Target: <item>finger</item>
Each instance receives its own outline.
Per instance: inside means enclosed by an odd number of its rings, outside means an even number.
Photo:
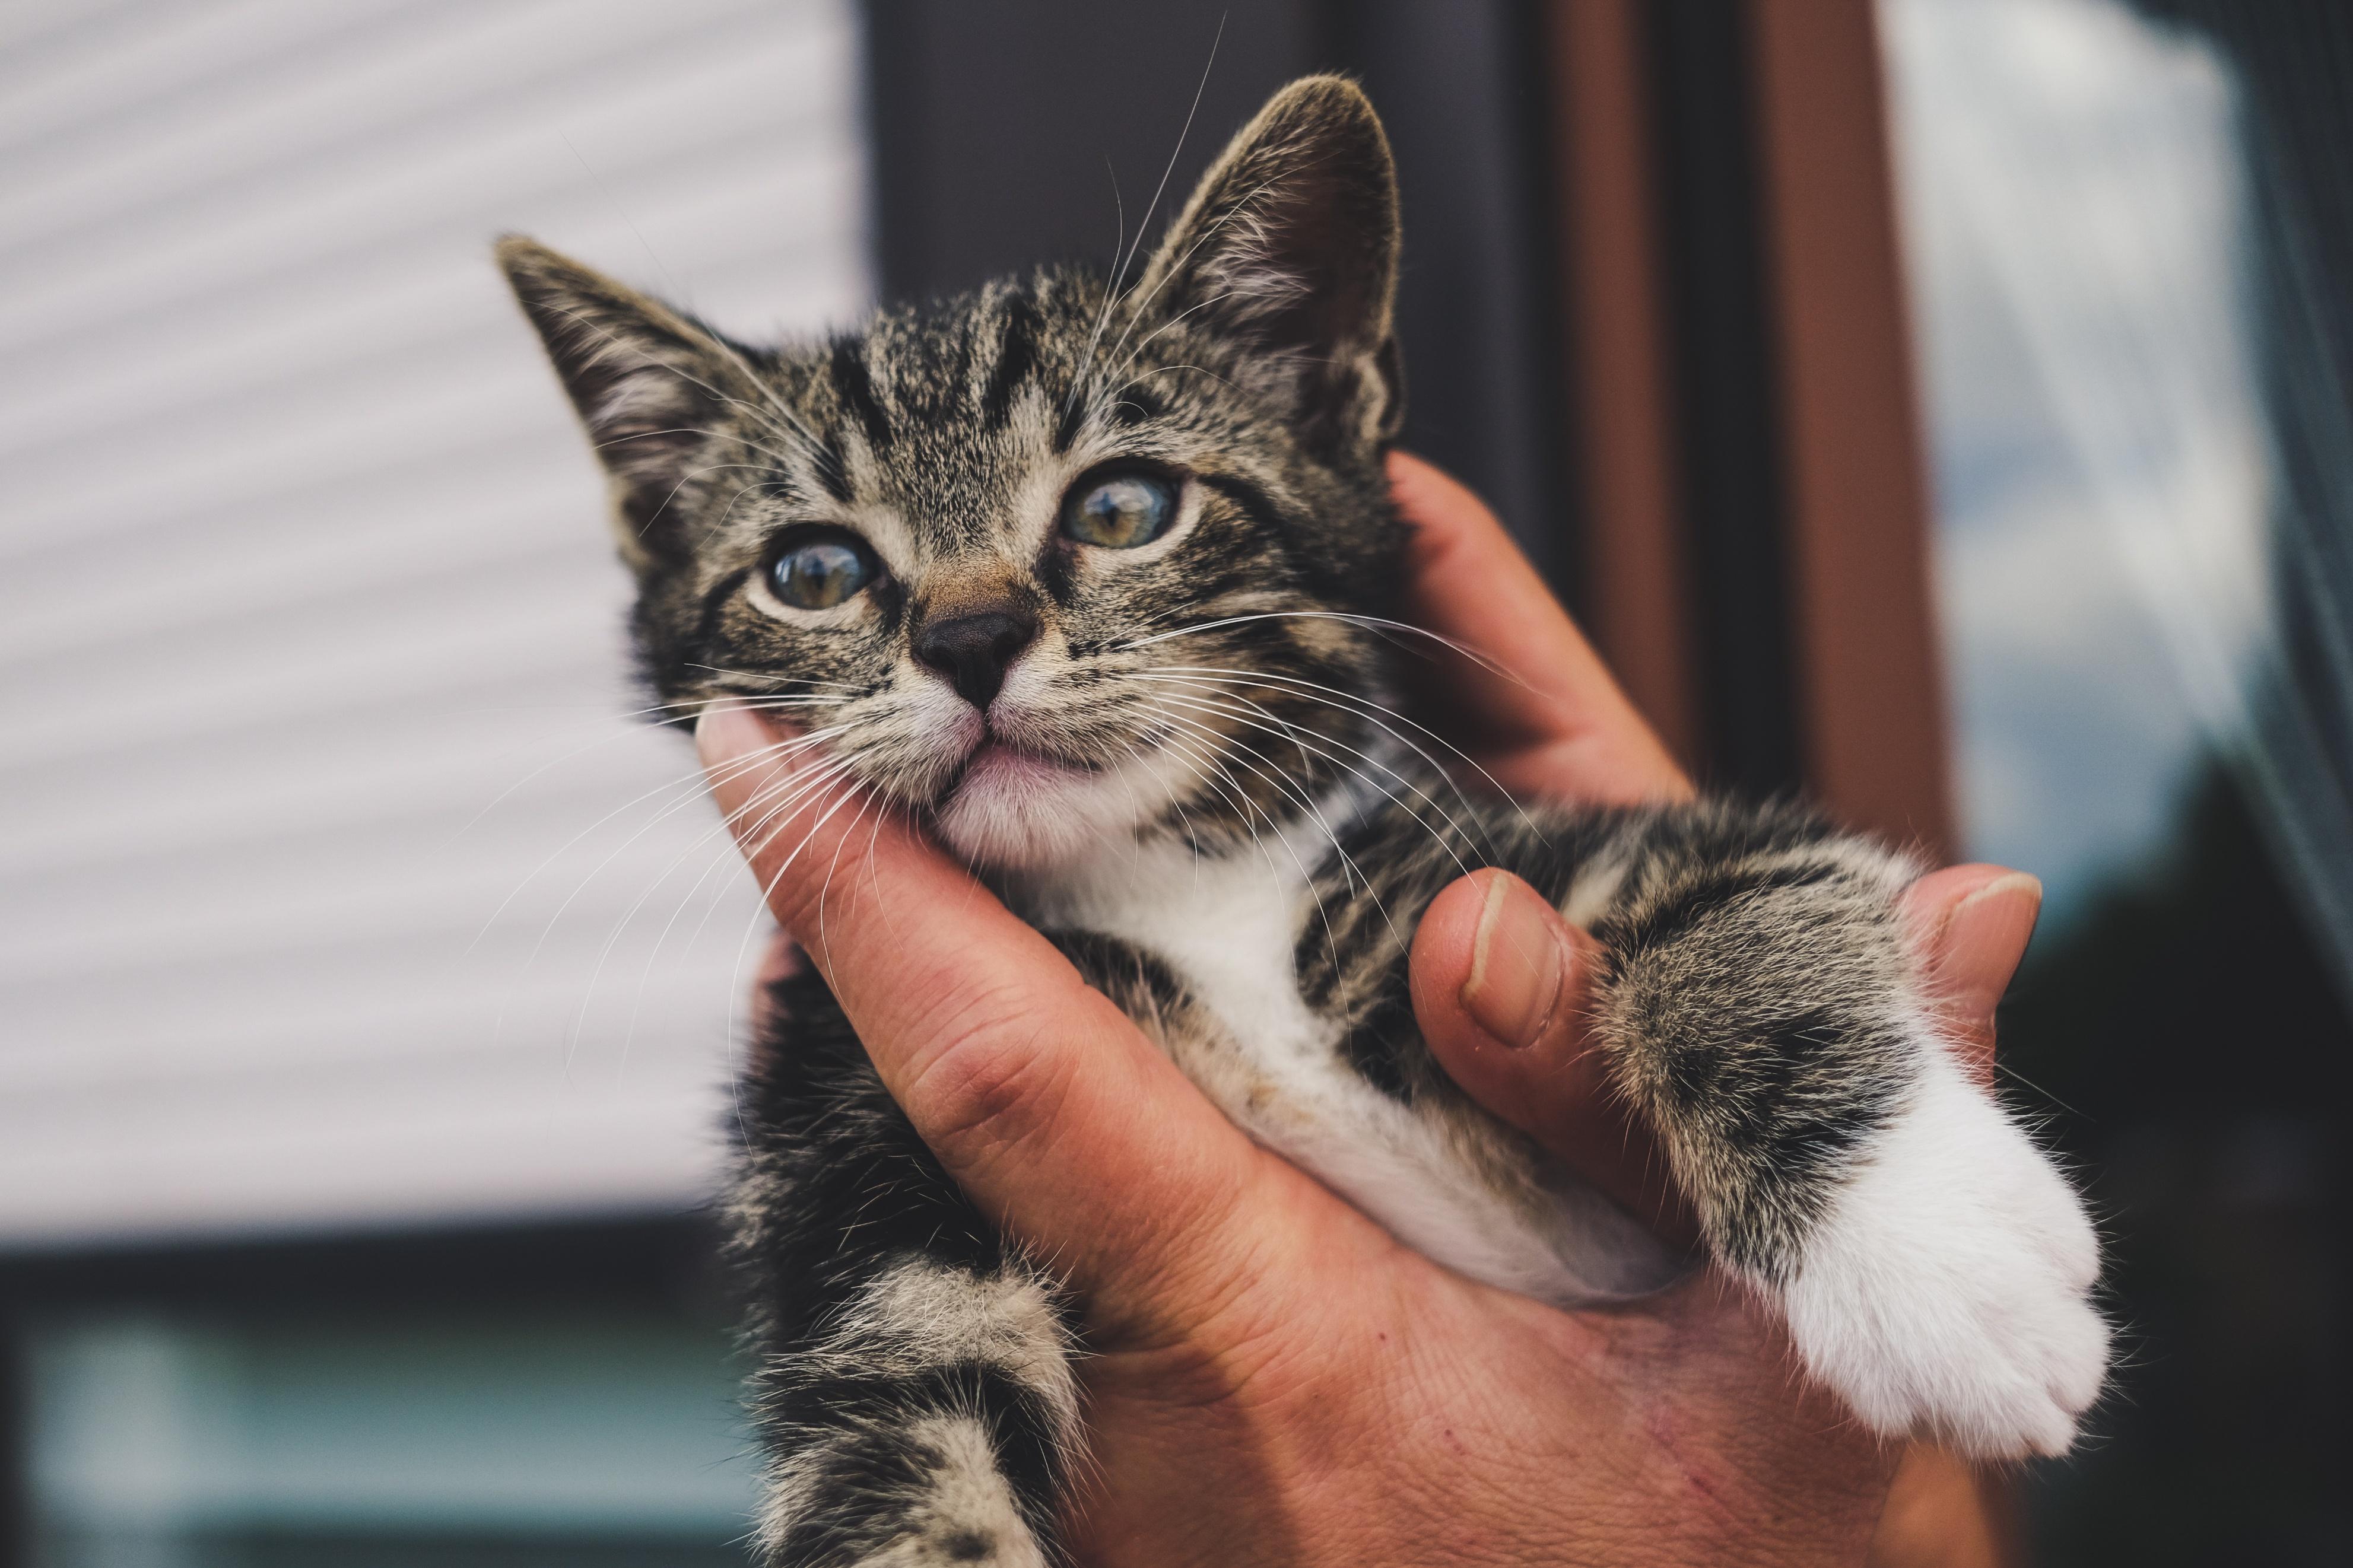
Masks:
[[[1491,868],[1461,879],[1440,892],[1423,916],[1413,943],[1410,979],[1417,1021],[1443,1068],[1474,1100],[1530,1136],[1579,1175],[1680,1244],[1696,1237],[1694,1220],[1671,1184],[1657,1144],[1609,1089],[1603,1058],[1588,1037],[1588,984],[1599,949],[1520,879]]]
[[[1449,1075],[1478,1102],[1530,1135],[1583,1177],[1679,1242],[1694,1236],[1688,1208],[1672,1188],[1655,1142],[1608,1089],[1604,1060],[1583,1032],[1596,945],[1524,882],[1490,868],[1458,880],[1432,901],[1415,936],[1411,978],[1417,1021]],[[2025,952],[2041,905],[2041,884],[2030,876],[1991,865],[1956,867],[1921,879],[1905,896],[1905,912],[1926,964],[1951,1037],[1979,1079],[1990,1081],[1996,1008]]]
[[[1468,489],[1424,460],[1394,451],[1388,461],[1393,498],[1413,531],[1407,574],[1406,613],[1418,626],[1473,648],[1508,674],[1482,667],[1477,661],[1442,656],[1443,689],[1432,710],[1457,715],[1493,759],[1499,783],[1514,791],[1626,803],[1689,795],[1691,785],[1492,511]]]
[[[1919,879],[1905,894],[1905,911],[1943,1020],[1973,1074],[1989,1084],[1992,1078],[1997,1008],[2022,961],[2039,917],[2042,897],[2042,884],[2031,875],[1995,866],[1974,864],[1946,868]]]
[[[1250,1145],[1054,947],[898,816],[879,811],[869,797],[825,784],[825,767],[796,768],[758,718],[739,710],[711,710],[697,729],[713,793],[759,879],[771,910],[830,984],[886,1085],[947,1170],[982,1207],[1092,1289],[1150,1296],[1123,1267],[1147,1258],[1162,1268],[1182,1266],[1192,1242],[1233,1207],[1256,1168]]]

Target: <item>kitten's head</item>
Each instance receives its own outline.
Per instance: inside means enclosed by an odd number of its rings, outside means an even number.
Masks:
[[[810,747],[872,792],[923,815],[968,859],[1006,866],[1049,866],[1111,838],[1168,833],[1235,838],[1282,817],[1364,763],[1373,728],[1354,700],[1377,684],[1375,627],[1395,581],[1404,531],[1389,508],[1379,457],[1401,414],[1391,318],[1398,240],[1395,181],[1387,141],[1363,93],[1344,79],[1320,77],[1282,91],[1223,153],[1149,261],[1126,282],[1053,268],[926,309],[884,310],[858,332],[779,351],[748,348],[525,239],[504,241],[499,255],[608,469],[623,555],[640,580],[634,626],[650,683],[681,719],[718,700],[767,706],[811,736]]]

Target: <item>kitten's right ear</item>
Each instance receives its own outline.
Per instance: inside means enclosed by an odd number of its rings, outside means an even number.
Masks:
[[[610,479],[622,550],[630,565],[641,571],[674,551],[680,522],[672,503],[715,426],[735,397],[732,387],[742,376],[724,346],[699,323],[523,236],[508,236],[497,243],[496,257],[526,314],[536,329]]]
[[[1401,422],[1403,389],[1393,321],[1400,237],[1394,159],[1378,119],[1362,89],[1341,76],[1298,79],[1277,93],[1209,169],[1141,279],[1135,293],[1170,321],[1195,317],[1251,342],[1295,380],[1301,432],[1350,446],[1373,446],[1394,437]]]

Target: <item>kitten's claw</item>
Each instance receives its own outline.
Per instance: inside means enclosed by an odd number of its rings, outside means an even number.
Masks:
[[[1783,1299],[1792,1339],[1808,1367],[1879,1432],[1931,1439],[1975,1458],[2063,1455],[2105,1381],[2110,1331],[2088,1299],[2098,1274],[2097,1239],[2076,1194],[2043,1152],[1955,1067],[1942,1044],[1930,1041],[1929,1062],[1911,1101],[1845,1185],[1807,1249]]]

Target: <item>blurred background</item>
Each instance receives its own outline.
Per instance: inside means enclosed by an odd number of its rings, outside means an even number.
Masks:
[[[1988,1482],[1995,1562],[2154,1564],[2348,1562],[2346,1087],[2353,943],[2353,20],[2332,0],[1171,0],[1152,5],[1057,0],[95,0],[0,10],[0,1568],[675,1566],[739,1562],[754,1483],[709,1226],[737,1001],[763,928],[676,738],[635,726],[598,480],[564,404],[487,260],[496,233],[522,229],[754,337],[803,332],[1045,257],[1110,258],[1173,169],[1155,226],[1231,130],[1282,79],[1335,67],[1364,79],[1396,139],[1406,205],[1409,441],[1492,498],[1687,763],[1725,786],[1804,790],[1936,854],[2008,861],[2044,879],[2045,921],[2003,1018],[2008,1086],[2085,1173],[2108,1232],[2127,1360],[2078,1458]]]

